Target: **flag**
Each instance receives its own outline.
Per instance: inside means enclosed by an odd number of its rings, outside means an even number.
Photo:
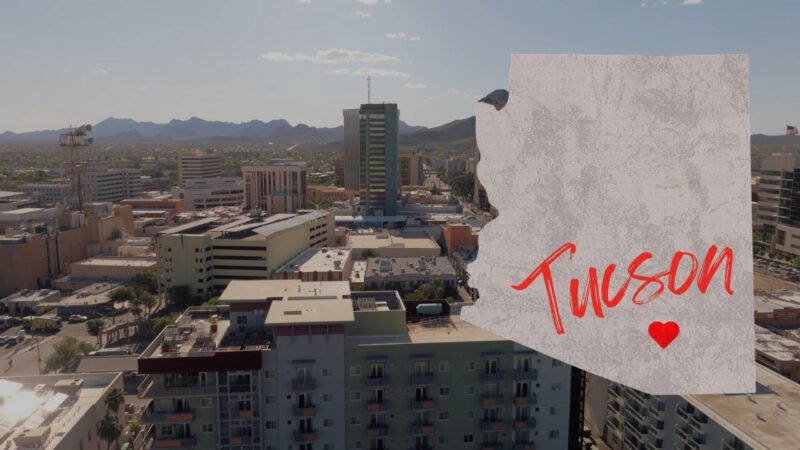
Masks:
[[[787,125],[786,128],[786,135],[798,135],[798,130],[797,128],[793,126]]]

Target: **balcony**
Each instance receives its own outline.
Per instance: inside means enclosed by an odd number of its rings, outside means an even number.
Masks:
[[[538,379],[538,373],[536,369],[529,371],[514,371],[514,379],[518,381],[534,381]]]
[[[608,394],[612,396],[620,396],[621,394],[621,389],[619,385],[615,384],[612,384],[608,386]]]
[[[493,382],[500,382],[504,381],[504,371],[499,371],[497,372],[492,372],[488,373],[486,372],[482,373],[482,381],[490,383]]]
[[[188,408],[180,411],[158,412],[153,412],[153,404],[151,403],[147,409],[142,413],[141,422],[145,424],[171,423],[190,422],[194,421],[194,412]]]
[[[157,438],[152,440],[145,448],[151,449],[170,448],[175,448],[194,447],[196,444],[196,440],[194,436],[189,436],[182,438]]]
[[[251,436],[232,436],[230,440],[231,444],[236,445],[243,445],[252,444],[253,442],[253,437]]]
[[[293,407],[293,412],[294,416],[299,417],[305,417],[312,416],[316,415],[316,407],[313,405],[307,405],[305,406],[297,406]]]
[[[702,433],[705,431],[705,427],[708,422],[708,418],[703,416],[704,417],[699,417],[695,415],[690,416],[688,421],[690,426],[696,430],[697,432]]]
[[[367,383],[366,381],[367,386],[374,387],[385,387],[390,385],[390,378],[387,374],[382,376],[371,376],[367,377]]]
[[[229,388],[229,392],[234,393],[245,393],[250,392],[255,389],[255,387],[250,385],[251,384],[238,384],[236,385],[230,385]]]
[[[624,443],[626,446],[626,448],[629,448],[633,450],[639,450],[640,448],[638,442],[634,440],[634,438],[629,435],[626,435],[624,439]]]
[[[524,418],[520,419],[515,419],[513,424],[515,430],[531,429],[536,427],[536,422],[534,418]]]
[[[624,428],[628,430],[634,435],[640,438],[641,438],[643,434],[646,434],[646,428],[642,427],[640,427],[633,422],[629,420],[626,420],[624,424]]]
[[[423,374],[421,375],[411,375],[411,385],[432,385],[434,382],[434,374]]]
[[[383,423],[373,423],[368,426],[367,431],[367,437],[375,437],[388,436],[389,432],[389,428],[387,424]]]
[[[679,406],[677,409],[677,415],[682,418],[686,420],[688,420],[688,413],[685,407],[683,406]]]
[[[689,445],[694,447],[697,448],[703,448],[707,443],[707,439],[705,435],[694,436],[690,435],[689,434],[688,439]]]
[[[619,403],[616,400],[608,402],[608,408],[612,410],[613,412],[618,414],[621,413],[621,408],[619,404]]]
[[[295,391],[307,391],[312,390],[316,388],[316,379],[293,379],[292,382],[292,389]]]
[[[502,395],[498,394],[484,394],[481,398],[481,402],[483,406],[492,406],[499,405],[502,401]]]
[[[316,441],[317,437],[315,431],[294,431],[294,438],[295,442],[312,442]]]
[[[415,435],[428,434],[434,434],[434,426],[430,423],[413,423],[410,428],[411,430],[411,434]]]
[[[411,400],[411,406],[412,410],[426,410],[433,409],[435,405],[433,399],[425,399],[421,400]]]
[[[157,397],[181,397],[204,396],[217,395],[217,388],[213,385],[185,385],[183,386],[172,386],[168,387],[164,386],[153,386],[147,391],[145,395],[152,398]]]
[[[253,411],[251,410],[239,410],[235,412],[234,416],[239,418],[240,419],[249,419],[255,416],[257,417],[257,414],[254,415]]]
[[[373,412],[388,411],[390,407],[390,402],[385,400],[381,402],[372,401],[367,403],[367,411]]]
[[[632,403],[626,403],[625,406],[625,410],[630,412],[639,420],[644,422],[645,421],[644,414],[639,410],[634,407]]]
[[[527,396],[514,396],[513,401],[514,405],[531,405],[536,404],[537,400],[536,394],[530,394]]]
[[[500,419],[492,419],[490,420],[485,420],[481,421],[481,429],[484,431],[495,431],[504,429],[504,422]]]

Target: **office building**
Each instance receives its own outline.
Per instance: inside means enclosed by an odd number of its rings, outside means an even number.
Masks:
[[[34,183],[24,184],[18,187],[19,191],[23,192],[29,196],[38,200],[41,205],[49,205],[58,203],[65,204],[65,200],[69,194],[70,188],[69,182],[53,182],[49,183]]]
[[[365,255],[369,254],[379,257],[391,258],[404,257],[429,257],[441,255],[441,247],[430,236],[423,232],[408,231],[394,232],[350,232],[347,236],[347,246],[353,250],[355,259],[366,259]]]
[[[756,393],[732,395],[726,394],[671,396],[651,395],[592,376],[590,390],[593,394],[587,405],[587,417],[609,447],[614,450],[629,449],[651,449],[742,450],[795,448],[800,440],[800,409],[797,404],[800,397],[800,385],[758,364],[756,370]],[[605,414],[597,413],[605,408]]]
[[[221,307],[190,307],[176,322],[162,331],[138,359],[138,373],[150,375],[152,383],[143,396],[153,399],[141,421],[153,425],[153,445],[161,447],[177,441],[180,446],[207,449],[425,449],[436,447],[467,449],[564,449],[569,448],[571,412],[570,407],[571,367],[459,320],[457,316],[440,316],[435,323],[407,323],[405,304],[395,291],[351,292],[346,281],[308,282],[294,280],[236,281],[229,284],[220,298]]]
[[[182,199],[184,203],[184,209],[187,211],[202,211],[208,209],[223,206],[223,207],[230,206],[236,207],[244,205],[244,189],[240,184],[238,180],[234,178],[210,178],[208,179],[191,179],[186,181],[184,187],[176,187],[172,189],[172,197],[175,199]]]
[[[333,214],[323,211],[315,211],[304,214],[244,215],[230,220],[215,216],[201,219],[162,231],[156,238],[157,263],[159,282],[164,290],[176,286],[188,286],[192,295],[206,297],[225,288],[231,280],[268,279],[277,268],[305,249],[334,246],[336,241]]]
[[[187,180],[194,179],[205,179],[222,177],[222,165],[220,156],[212,150],[186,149],[181,149],[178,154],[178,164],[179,184],[184,187]]]
[[[406,149],[400,151],[399,162],[400,186],[418,186],[424,184],[423,159],[418,149]]]
[[[339,187],[344,187],[345,183],[345,160],[344,155],[340,155],[334,158],[334,186]]]
[[[306,207],[306,197],[307,193],[306,180],[308,168],[305,162],[283,161],[266,165],[242,166],[244,194],[244,204],[246,209],[259,209],[271,213],[294,213]]]
[[[92,168],[81,172],[80,177],[81,189],[83,193],[83,203],[108,202],[117,203],[124,199],[139,197],[142,191],[141,186],[141,175],[139,170],[133,169],[114,169]]]
[[[440,282],[443,289],[451,294],[455,291],[457,284],[457,273],[446,256],[427,256],[425,257],[372,257],[367,259],[367,263],[364,282],[375,289],[392,289],[404,292],[409,292],[413,291],[422,284],[436,279]]]
[[[112,387],[123,388],[122,373],[52,375],[16,377],[5,377],[0,380],[0,448],[7,450],[30,450],[34,449],[63,450],[106,448],[108,444],[98,434],[98,424],[108,411],[104,401],[106,395]],[[121,406],[119,411],[115,411],[122,427],[127,426]]]
[[[358,192],[360,187],[359,177],[360,171],[360,140],[359,109],[343,109],[344,125],[344,187],[348,190]]]
[[[303,251],[278,268],[272,275],[272,279],[296,279],[306,281],[345,281],[349,279],[352,267],[351,248],[323,247],[321,248],[310,248]]]
[[[359,191],[360,201],[363,208],[363,215],[372,216],[392,216],[397,214],[398,178],[398,132],[399,112],[396,104],[362,104],[359,113]]]

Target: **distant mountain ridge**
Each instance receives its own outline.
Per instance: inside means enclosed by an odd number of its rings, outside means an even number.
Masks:
[[[256,120],[240,123],[209,121],[195,117],[185,120],[174,119],[167,123],[141,122],[130,119],[110,117],[94,125],[91,135],[97,143],[108,142],[156,141],[189,141],[211,139],[220,139],[267,140],[279,142],[327,142],[343,140],[343,126],[327,128],[323,127],[314,127],[303,124],[292,125],[284,119],[278,119],[267,122]],[[0,134],[0,144],[28,144],[57,143],[58,134],[66,132],[67,128],[59,130],[46,130],[23,133],[7,132]],[[427,129],[420,126],[411,126],[400,120],[399,127],[399,134],[408,134]]]

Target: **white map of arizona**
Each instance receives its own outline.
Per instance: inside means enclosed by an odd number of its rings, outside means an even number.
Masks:
[[[479,290],[480,299],[462,312],[463,319],[590,372],[653,394],[689,394],[751,392],[755,389],[750,174],[748,60],[744,55],[658,56],[516,55],[511,60],[509,99],[502,111],[481,102],[476,107],[478,144],[481,155],[477,173],[499,215],[481,231],[478,259],[469,266],[470,283]],[[548,296],[545,272],[533,270],[560,248],[548,267],[552,278],[552,294]],[[573,313],[571,279],[579,311],[585,295],[586,304],[583,318]],[[596,268],[596,283],[586,290],[591,266]]]

